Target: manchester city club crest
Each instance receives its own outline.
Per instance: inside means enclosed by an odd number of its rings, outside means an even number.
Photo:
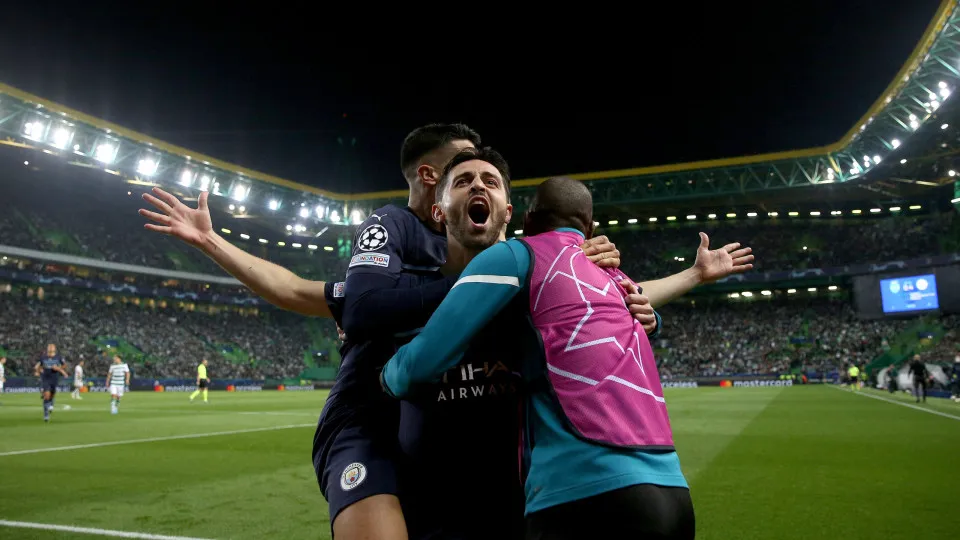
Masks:
[[[366,474],[365,466],[361,463],[352,463],[345,468],[342,474],[340,483],[343,490],[348,491],[353,489],[360,485],[365,480]]]

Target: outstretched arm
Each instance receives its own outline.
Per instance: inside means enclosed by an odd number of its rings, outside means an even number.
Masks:
[[[187,206],[175,196],[159,188],[153,188],[153,194],[144,194],[143,199],[155,207],[160,213],[143,209],[138,212],[155,223],[144,224],[146,229],[175,237],[202,251],[226,271],[264,299],[278,307],[310,316],[331,317],[330,311],[324,298],[324,282],[303,279],[283,267],[251,255],[227,241],[213,231],[212,222],[207,204],[208,192],[201,192],[196,210]]]
[[[733,274],[743,273],[753,268],[752,247],[741,248],[739,243],[732,243],[715,250],[709,250],[709,237],[701,231],[700,236],[701,241],[697,253],[695,264],[691,268],[661,279],[643,282],[639,284],[654,308],[660,307],[681,296],[699,285],[712,283]]]

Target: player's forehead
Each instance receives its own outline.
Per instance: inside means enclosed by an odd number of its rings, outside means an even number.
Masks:
[[[502,181],[502,176],[498,169],[489,162],[477,159],[467,161],[456,165],[450,172],[451,178],[456,179],[466,177],[474,177],[479,176],[483,177],[492,176],[501,181]]]

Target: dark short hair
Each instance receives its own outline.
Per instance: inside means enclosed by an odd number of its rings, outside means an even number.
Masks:
[[[527,236],[547,232],[563,227],[575,228],[588,236],[592,231],[592,196],[590,190],[580,181],[564,177],[549,178],[538,186],[525,217],[524,230]]]
[[[436,188],[436,202],[440,201],[449,181],[452,170],[457,166],[463,163],[476,160],[487,162],[495,167],[502,177],[508,204],[511,199],[511,186],[509,166],[506,161],[500,153],[490,147],[484,147],[484,148],[464,149],[454,156],[445,167]]]
[[[415,167],[422,158],[429,153],[441,148],[454,141],[461,140],[469,141],[477,148],[481,142],[480,136],[476,131],[461,123],[449,124],[434,123],[420,127],[410,132],[404,140],[401,150],[401,170],[406,177],[411,167]]]

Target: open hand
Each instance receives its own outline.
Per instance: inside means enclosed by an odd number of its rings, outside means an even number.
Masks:
[[[709,250],[709,238],[707,234],[699,232],[701,241],[697,253],[694,268],[699,274],[701,283],[706,284],[711,283],[731,275],[746,272],[753,268],[752,262],[755,258],[750,247],[741,248],[739,243],[732,243],[715,250]]]
[[[617,249],[614,243],[610,242],[604,234],[585,241],[580,247],[583,252],[593,263],[602,268],[618,268],[620,264],[620,253]]]
[[[157,187],[153,187],[153,194],[145,193],[142,198],[151,204],[162,213],[140,209],[139,214],[154,222],[145,224],[146,229],[170,235],[180,239],[193,246],[199,248],[203,242],[212,231],[212,221],[207,204],[208,192],[201,192],[199,197],[198,206],[195,210],[184,204],[175,196]]]

